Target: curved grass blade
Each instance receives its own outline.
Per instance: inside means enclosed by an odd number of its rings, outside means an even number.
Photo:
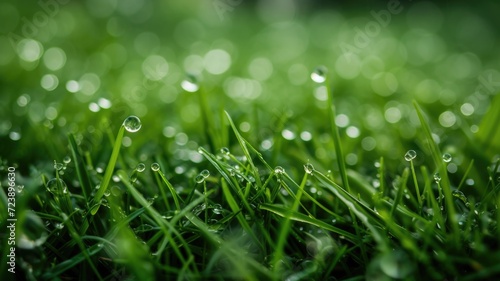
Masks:
[[[259,206],[260,209],[268,211],[282,217],[289,217],[291,220],[306,223],[338,234],[344,236],[348,240],[356,244],[359,241],[355,238],[357,237],[351,233],[331,225],[318,219],[312,218],[302,213],[297,212],[289,210],[289,209],[279,205],[273,204],[268,204],[264,203]]]
[[[108,187],[110,181],[117,161],[123,138],[125,130],[123,123],[120,128],[113,147],[112,153],[109,161],[102,181],[98,190],[95,195],[93,200],[91,212],[92,215],[95,215],[99,209],[100,205],[100,201]]]

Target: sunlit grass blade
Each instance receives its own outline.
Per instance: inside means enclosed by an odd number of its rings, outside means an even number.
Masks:
[[[394,199],[393,203],[391,208],[390,215],[393,216],[395,210],[398,206],[402,198],[404,190],[406,187],[407,180],[409,175],[409,171],[407,167],[403,172],[403,174],[401,180],[400,180],[396,196]]]
[[[96,193],[92,202],[91,212],[92,216],[96,214],[100,207],[100,201],[107,189],[115,168],[118,157],[123,139],[124,134],[125,130],[125,126],[121,125],[114,143],[112,152],[106,168],[105,173],[103,179],[100,184],[100,187]]]
[[[358,243],[357,237],[351,233],[347,231],[341,229],[330,224],[314,218],[312,218],[304,214],[294,211],[292,211],[285,207],[279,205],[273,204],[260,204],[259,208],[273,213],[279,216],[284,218],[289,217],[292,221],[296,221],[305,223],[316,226],[322,229],[324,229],[343,236],[348,240],[354,243]]]
[[[283,269],[279,267],[279,263],[284,253],[284,249],[291,226],[291,219],[292,213],[285,213],[284,219],[281,224],[278,235],[278,239],[276,245],[274,253],[274,257],[272,261],[272,265],[274,266],[274,271],[277,272]],[[297,212],[305,185],[309,174],[305,173],[303,177],[302,181],[298,189],[289,211],[292,212]]]
[[[241,135],[237,129],[232,119],[227,111],[226,112],[226,116],[233,131],[237,139],[244,154],[247,158],[247,160],[253,170],[252,173],[255,179],[257,184],[259,187],[262,185],[259,174],[258,175],[258,170],[254,164],[251,156],[249,151],[247,147],[247,143],[243,137]]]
[[[428,124],[420,107],[416,101],[413,101],[414,105],[423,130],[424,131],[425,139],[428,145],[430,152],[435,164],[438,171],[441,177],[440,183],[445,197],[445,203],[447,211],[448,218],[452,231],[456,235],[453,235],[456,245],[458,248],[459,231],[455,207],[453,201],[451,186],[444,161],[442,159],[442,154],[439,148],[434,141],[429,124]]]
[[[380,230],[379,230],[384,223],[382,221],[380,217],[376,214],[368,207],[363,204],[356,198],[343,188],[335,183],[319,172],[315,171],[312,176],[319,181],[325,187],[337,196],[368,228],[371,232],[375,240],[383,247],[387,247],[387,240],[383,236]]]

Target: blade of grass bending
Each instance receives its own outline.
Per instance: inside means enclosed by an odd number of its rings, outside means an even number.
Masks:
[[[264,247],[260,241],[255,235],[250,226],[246,220],[233,196],[230,191],[226,182],[223,177],[223,179],[221,179],[221,185],[224,196],[224,197],[228,203],[228,204],[231,209],[236,215],[236,217],[238,221],[242,227],[247,233],[249,235],[253,238],[254,242],[258,244],[260,247]]]
[[[70,259],[64,261],[58,264],[53,267],[47,272],[42,275],[43,280],[53,280],[59,278],[61,274],[74,267],[86,259],[86,256],[90,257],[100,252],[104,248],[97,245],[93,245],[84,251],[74,256]]]
[[[113,147],[112,153],[109,161],[102,181],[99,188],[94,197],[93,202],[94,207],[92,207],[91,212],[92,215],[95,215],[99,209],[100,205],[100,201],[105,192],[106,191],[112,176],[118,157],[121,146],[122,140],[124,135],[125,129],[124,125],[121,125]]]
[[[344,161],[344,157],[340,139],[339,129],[335,121],[336,114],[335,110],[335,106],[333,100],[333,92],[330,87],[330,82],[329,77],[327,74],[325,84],[327,91],[327,99],[328,117],[330,124],[332,137],[335,151],[340,172],[343,185],[347,192],[351,192],[348,178],[347,171]],[[349,211],[353,221],[358,237],[361,237],[359,231],[358,223],[355,216],[353,214],[351,208]],[[362,243],[361,246],[362,255],[364,260],[367,261],[367,257],[366,248],[364,243]]]
[[[77,144],[73,134],[68,134],[68,138],[73,159],[78,178],[80,183],[83,195],[87,202],[89,196],[91,191],[92,187],[90,180],[90,178],[84,165],[84,160],[81,154],[79,153]]]
[[[394,212],[398,206],[402,198],[404,189],[406,188],[407,181],[409,176],[409,169],[407,168],[405,168],[403,172],[402,178],[397,191],[396,197],[393,202],[390,213],[390,216],[393,217],[394,213]]]
[[[157,171],[157,172],[161,178],[164,183],[165,183],[173,197],[175,206],[178,211],[182,210],[181,209],[179,201],[180,199],[178,196],[177,191],[176,193],[175,189],[165,176],[161,170]],[[162,194],[163,196],[163,192],[162,190]],[[166,201],[165,197],[164,198]]]
[[[90,258],[90,256],[86,247],[86,246],[78,233],[74,227],[72,222],[68,217],[66,214],[62,213],[62,218],[64,222],[64,223],[68,228],[70,234],[73,239],[79,247],[84,257],[88,262],[94,273],[95,273],[99,280],[103,280],[99,273],[93,262]]]
[[[344,161],[344,157],[342,148],[340,140],[340,136],[338,128],[335,122],[335,116],[336,116],[334,103],[333,102],[333,91],[331,91],[329,84],[329,79],[327,76],[325,83],[327,90],[327,96],[328,116],[330,124],[332,137],[333,142],[339,168],[343,185],[346,190],[350,192],[349,182],[348,179],[347,170]]]
[[[199,91],[197,91],[198,97],[199,95],[201,113],[203,117],[202,120],[203,124],[202,125],[204,132],[206,138],[212,151],[215,152],[215,148],[222,146],[222,140],[219,139],[220,135],[217,132],[216,124],[214,118],[214,116],[210,114],[211,110],[206,96],[207,92],[204,87],[200,87]]]
[[[348,192],[343,188],[329,179],[324,175],[316,171],[313,173],[313,177],[323,184],[323,185],[338,197],[353,213],[357,217],[366,225],[371,232],[376,242],[385,247],[388,247],[387,241],[375,226],[375,225],[382,228],[385,224],[379,216],[372,210],[368,207],[363,204],[355,197]],[[360,237],[357,232],[358,239]]]
[[[299,206],[301,197],[309,174],[305,173],[303,177],[302,181],[299,187],[294,201],[291,208],[290,208],[289,212],[285,213],[284,220],[281,225],[278,236],[278,241],[277,241],[273,259],[271,264],[274,266],[274,271],[277,272],[280,270],[279,262],[282,258],[285,246],[286,241],[290,230],[291,224],[291,218],[292,212],[296,212]]]
[[[458,224],[455,207],[453,201],[450,182],[448,177],[447,170],[440,151],[433,139],[430,127],[426,121],[422,110],[416,101],[413,102],[415,108],[422,127],[424,131],[426,139],[430,149],[431,155],[438,170],[441,176],[441,184],[444,194],[445,198],[445,202],[447,210],[448,218],[450,222],[452,230],[454,234],[455,246],[459,247],[460,230]]]
[[[302,213],[297,212],[289,210],[289,209],[279,205],[263,203],[264,204],[260,204],[259,208],[273,213],[284,218],[289,217],[291,220],[305,223],[316,226],[318,227],[346,237],[346,239],[356,244],[360,241],[356,239],[356,236],[351,233],[331,225],[318,219],[312,218]]]
[[[473,166],[474,162],[474,159],[472,159],[467,168],[457,188],[457,190],[460,190],[462,187]]]
[[[423,204],[421,196],[420,189],[418,184],[417,177],[414,166],[413,160],[411,160],[410,163],[411,170],[414,184],[415,188],[415,191],[417,198],[419,212],[421,212]]]
[[[258,171],[254,164],[251,156],[247,147],[246,142],[237,129],[235,125],[228,112],[226,110],[226,116],[235,135],[241,147],[243,152],[250,164],[253,170],[253,174],[255,179],[258,186],[261,187],[262,185]]]
[[[192,255],[191,249],[187,246],[186,242],[180,234],[172,225],[172,224],[162,218],[161,216],[151,205],[136,189],[131,183],[126,172],[122,170],[118,170],[117,173],[118,176],[123,183],[131,194],[134,199],[150,214],[155,221],[161,228],[163,232],[169,240],[175,253],[179,258],[182,263],[186,263],[186,258],[182,254],[174,239],[171,234],[172,233],[176,235],[179,239],[181,241],[182,245],[186,245],[185,249],[187,257]],[[193,270],[198,271],[197,267],[193,263]]]

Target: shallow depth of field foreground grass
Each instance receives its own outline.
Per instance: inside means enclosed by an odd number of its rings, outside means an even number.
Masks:
[[[401,2],[396,11],[385,2],[358,7],[261,1],[191,1],[187,4],[143,2],[88,1],[53,4],[49,10],[5,1],[0,10],[9,23],[0,28],[0,108],[1,173],[0,210],[0,280],[368,280],[500,280],[500,142],[499,53],[495,50],[500,38],[496,4],[442,6],[424,1]],[[42,10],[47,14],[48,25],[38,25],[35,15]]]

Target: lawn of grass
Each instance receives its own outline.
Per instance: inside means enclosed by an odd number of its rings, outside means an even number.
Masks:
[[[498,62],[499,21],[494,12],[499,4],[485,2],[474,8],[464,3],[453,6],[428,2],[383,2],[352,7],[325,3],[295,4],[242,1],[192,1],[187,4],[145,1],[134,4],[109,1],[57,2],[28,6],[12,1],[1,2],[0,9],[6,23],[0,30],[0,107],[1,177],[0,206],[1,280],[256,280],[496,280],[500,275],[500,214],[497,209],[500,202],[500,110]],[[39,23],[44,14],[48,23]]]

